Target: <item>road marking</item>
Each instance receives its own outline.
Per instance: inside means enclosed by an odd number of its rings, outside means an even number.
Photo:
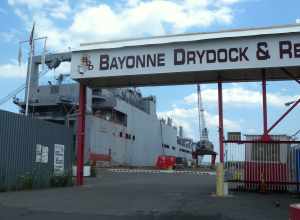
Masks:
[[[108,169],[108,171],[115,173],[138,173],[155,174],[161,173],[168,174],[184,174],[201,175],[214,175],[212,176],[216,175],[215,172],[211,172],[197,171],[181,170],[183,171],[177,170],[154,170],[136,169]]]

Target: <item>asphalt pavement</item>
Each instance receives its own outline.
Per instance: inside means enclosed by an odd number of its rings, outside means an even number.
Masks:
[[[91,219],[136,220],[134,219],[161,220],[193,219],[210,220],[279,220],[288,219],[288,204],[300,202],[300,196],[284,194],[235,193],[230,196],[223,198],[215,197],[213,194],[215,190],[215,176],[211,175],[194,175],[190,173],[120,173],[106,171],[102,171],[97,178],[90,178],[86,179],[86,184],[82,187],[75,187],[28,191],[0,193],[0,220],[13,219],[36,220],[65,219],[63,220]]]

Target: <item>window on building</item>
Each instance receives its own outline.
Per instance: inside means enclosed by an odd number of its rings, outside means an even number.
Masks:
[[[120,137],[123,137],[123,133],[121,131],[119,134]]]
[[[163,144],[163,147],[169,149],[171,147],[169,145]]]
[[[184,149],[180,148],[179,150],[180,152],[189,153],[193,153],[191,151]]]

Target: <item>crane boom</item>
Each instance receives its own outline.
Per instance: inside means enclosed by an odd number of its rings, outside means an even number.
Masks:
[[[198,111],[199,129],[199,139],[202,140],[208,140],[208,128],[207,130],[206,125],[204,113],[204,109],[202,99],[201,88],[200,84],[197,84],[197,88],[198,106]]]

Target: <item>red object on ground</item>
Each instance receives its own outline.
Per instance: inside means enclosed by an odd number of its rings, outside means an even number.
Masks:
[[[253,187],[258,185],[254,183],[266,183],[266,186],[270,188],[270,187],[275,188],[279,188],[286,184],[287,181],[288,183],[288,169],[287,164],[283,163],[276,163],[250,162],[246,162],[245,165],[245,181],[248,182],[252,182],[255,184],[247,184],[248,187]],[[275,184],[270,184],[270,183],[274,183]]]
[[[159,155],[156,164],[156,168],[161,169],[169,169],[174,167],[176,162],[176,157],[172,156]]]
[[[89,159],[91,160],[89,161],[111,161],[111,156],[106,154],[100,154],[90,153]]]
[[[289,211],[289,220],[300,220],[300,204],[292,204],[291,206],[290,204]]]

